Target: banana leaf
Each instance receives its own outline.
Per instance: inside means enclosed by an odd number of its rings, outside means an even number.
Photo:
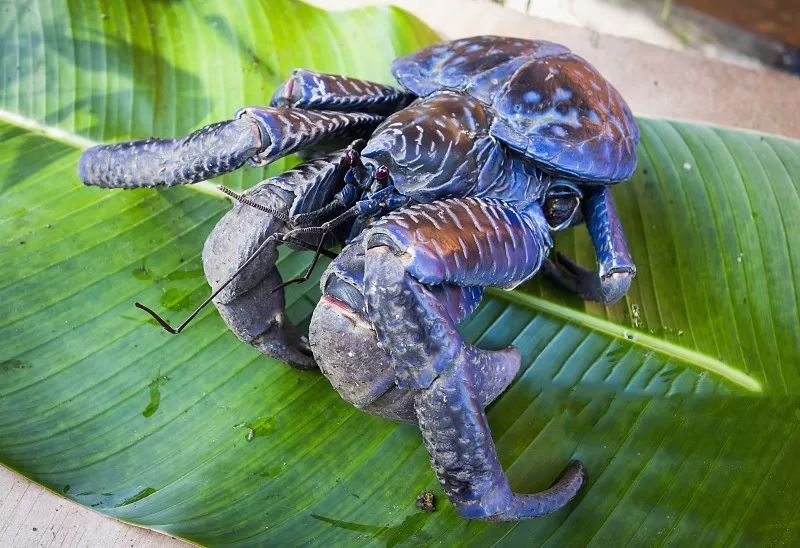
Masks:
[[[417,429],[364,414],[343,402],[319,373],[295,371],[237,341],[214,311],[205,312],[182,336],[172,337],[131,306],[134,301],[157,304],[179,320],[208,294],[199,257],[204,238],[231,203],[204,185],[163,190],[107,191],[81,186],[75,169],[81,150],[95,142],[182,134],[208,122],[228,118],[240,105],[263,104],[294,66],[389,82],[390,59],[438,40],[429,28],[402,10],[384,7],[332,13],[290,0],[119,2],[42,0],[0,3],[0,462],[72,500],[117,518],[205,544],[428,544],[520,545],[791,544],[800,536],[796,494],[800,489],[800,375],[799,289],[800,283],[800,143],[778,137],[668,120],[639,119],[642,134],[637,175],[614,190],[639,273],[625,301],[606,308],[583,301],[540,279],[510,292],[495,290],[461,331],[483,348],[520,347],[524,371],[488,412],[498,451],[515,491],[530,492],[545,489],[574,457],[586,463],[590,482],[575,502],[549,517],[505,525],[460,520],[436,483]],[[312,281],[287,290],[288,316],[306,324],[320,292]],[[583,229],[563,233],[556,248],[590,266],[594,254]],[[247,169],[223,179],[226,185],[243,188],[292,165],[289,158],[263,170]],[[305,252],[282,254],[280,268],[287,277],[301,273],[310,257]],[[414,498],[427,489],[438,495],[435,513],[418,511]]]

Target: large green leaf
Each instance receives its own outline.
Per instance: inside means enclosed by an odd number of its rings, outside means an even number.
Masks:
[[[290,67],[301,66],[387,81],[390,58],[436,39],[431,31],[403,12],[386,8],[329,14],[296,2],[267,0],[190,5],[182,2],[40,2],[0,3],[0,303],[0,461],[68,497],[113,516],[209,544],[369,542],[390,545],[406,542],[532,544],[792,542],[800,532],[797,509],[800,408],[798,289],[800,282],[800,236],[794,226],[800,212],[800,144],[779,138],[675,122],[641,119],[640,168],[633,181],[614,190],[640,273],[626,301],[608,309],[584,303],[541,281],[510,293],[495,291],[463,331],[486,348],[517,344],[524,356],[524,372],[488,413],[500,455],[517,491],[546,488],[572,457],[585,461],[591,481],[577,502],[550,517],[510,525],[462,521],[441,495],[416,430],[363,414],[344,403],[318,373],[299,373],[237,342],[214,312],[207,313],[181,337],[168,336],[130,306],[134,300],[160,304],[179,318],[207,293],[198,257],[203,240],[228,203],[196,186],[162,191],[111,192],[81,187],[75,174],[80,148],[92,141],[176,134],[229,115],[242,104],[263,103]],[[302,322],[312,309],[319,290],[311,283],[289,290],[290,316]],[[593,256],[585,234],[576,229],[559,240],[559,248],[589,265]],[[441,497],[435,514],[417,512],[413,498],[429,487]],[[308,256],[298,253],[283,256],[282,271],[300,272]],[[227,184],[248,185],[265,173],[228,176]]]

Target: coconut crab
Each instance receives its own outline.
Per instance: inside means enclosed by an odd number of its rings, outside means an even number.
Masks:
[[[638,132],[629,108],[616,90],[586,61],[555,43],[484,36],[436,44],[393,62],[392,71],[401,88],[299,69],[277,90],[268,107],[245,107],[231,120],[209,125],[179,140],[153,139],[93,147],[83,154],[78,169],[85,184],[119,188],[193,183],[251,164],[259,167],[294,151],[331,149],[240,194],[228,191],[239,202],[220,220],[204,245],[203,263],[213,295],[176,329],[142,304],[169,332],[178,333],[211,299],[234,334],[263,352],[304,370],[318,366],[345,400],[370,413],[418,423],[435,471],[448,497],[463,517],[491,520],[517,520],[551,513],[571,501],[585,481],[584,466],[575,460],[552,488],[533,495],[514,494],[498,460],[484,410],[511,383],[521,366],[518,350],[485,351],[464,342],[455,327],[476,309],[487,285],[511,289],[540,271],[585,298],[610,304],[624,295],[636,273],[608,185],[629,178],[635,169]],[[313,314],[307,339],[284,317],[283,283],[275,265],[278,244],[317,250],[317,256],[338,243],[344,246],[321,277],[322,297]],[[551,233],[584,222],[597,252],[598,270],[591,271],[562,256],[550,260]]]

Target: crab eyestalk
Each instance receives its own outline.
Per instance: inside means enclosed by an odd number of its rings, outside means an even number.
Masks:
[[[363,143],[358,143],[361,147],[355,147],[355,143],[346,150],[345,160],[349,169],[345,179],[346,183],[360,189],[368,189],[374,178],[373,175],[374,169],[369,165],[364,163],[359,150],[363,147]]]
[[[377,164],[374,160],[367,158],[365,161],[356,150],[348,150],[348,157],[350,172],[348,175],[348,182],[363,190],[374,193],[382,189],[386,188],[390,181],[390,169],[388,165],[384,164]]]

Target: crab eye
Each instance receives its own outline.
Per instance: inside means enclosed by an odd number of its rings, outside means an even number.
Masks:
[[[559,193],[551,193],[547,197],[543,205],[543,211],[548,224],[552,230],[560,230],[570,225],[578,210],[580,205],[580,196],[572,193],[565,194]]]
[[[359,163],[360,156],[358,152],[354,148],[349,148],[345,151],[344,158],[344,163],[347,168],[355,164]]]
[[[378,167],[375,173],[375,178],[379,181],[383,181],[387,179],[389,175],[389,168],[385,164]]]

